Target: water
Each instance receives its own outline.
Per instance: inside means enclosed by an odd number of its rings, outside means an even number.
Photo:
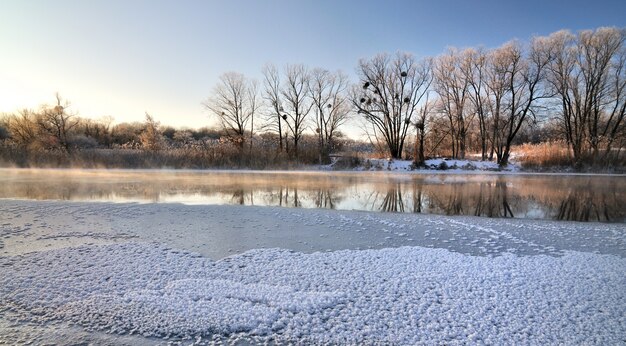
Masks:
[[[293,172],[126,170],[0,169],[0,198],[16,198],[20,199],[160,203],[211,204],[227,204],[376,211],[385,212],[463,215],[503,218],[520,218],[612,222],[626,222],[626,177],[602,175],[517,175],[483,174],[429,174],[349,172]]]

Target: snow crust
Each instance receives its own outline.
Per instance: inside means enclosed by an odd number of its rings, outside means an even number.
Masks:
[[[253,337],[260,342],[311,344],[446,344],[469,343],[505,344],[620,344],[626,337],[626,260],[615,256],[568,252],[563,257],[506,255],[494,258],[469,256],[444,250],[416,247],[306,254],[277,249],[254,250],[216,261],[189,252],[172,250],[155,243],[126,242],[112,245],[86,245],[0,258],[0,306],[17,314],[21,320],[33,323],[70,322],[86,329],[172,340],[180,339],[209,340],[217,334],[231,338]]]
[[[626,337],[626,224],[612,224],[398,214],[264,207],[226,206],[193,206],[174,204],[126,204],[0,200],[0,343],[11,344],[265,344],[417,345],[444,344],[621,344]]]

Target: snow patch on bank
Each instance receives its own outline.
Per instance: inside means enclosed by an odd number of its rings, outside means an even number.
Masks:
[[[494,161],[467,160],[439,158],[425,160],[424,167],[415,168],[412,160],[382,159],[364,159],[362,163],[354,170],[361,171],[409,171],[422,172],[443,171],[451,173],[465,173],[475,171],[488,171],[517,172],[521,170],[520,164],[513,162],[509,163],[506,167],[501,167]],[[324,167],[332,169],[334,165],[332,164]]]
[[[71,322],[86,329],[171,339],[207,337],[216,334],[230,337],[236,335],[280,342],[350,344],[510,343],[617,344],[626,339],[626,260],[615,256],[568,252],[562,257],[505,255],[496,258],[474,257],[437,249],[414,247],[358,251],[353,250],[307,254],[276,249],[254,250],[215,262],[192,253],[172,250],[157,244],[123,243],[103,246],[89,245],[0,258],[0,305],[32,323]]]

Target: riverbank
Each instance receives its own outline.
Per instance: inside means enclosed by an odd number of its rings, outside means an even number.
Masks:
[[[363,171],[426,172],[466,173],[479,172],[522,173],[544,173],[567,174],[571,173],[594,174],[626,174],[626,161],[618,161],[611,165],[573,167],[566,158],[554,162],[547,160],[545,164],[531,161],[532,154],[513,154],[508,165],[502,168],[494,161],[481,161],[478,155],[469,155],[464,160],[441,157],[427,159],[422,167],[414,167],[412,160],[386,159],[373,158],[364,153],[332,155],[330,164],[320,165],[318,154],[309,150],[299,161],[282,154],[263,152],[253,152],[232,150],[225,152],[216,149],[198,148],[190,149],[174,148],[157,151],[149,151],[138,149],[82,149],[68,153],[60,151],[34,151],[0,146],[0,167],[44,169],[48,168],[77,169],[151,170],[160,169],[185,170],[222,170],[303,171]]]
[[[134,344],[165,344],[172,341],[200,344],[225,341],[363,344],[415,344],[468,342],[483,343],[568,343],[617,344],[626,337],[625,315],[626,225],[418,215],[264,207],[163,204],[127,204],[0,200],[1,242],[0,289],[2,341],[43,342],[62,334],[61,342],[130,342]]]
[[[479,159],[465,159],[435,158],[427,159],[422,166],[416,167],[412,160],[386,159],[362,159],[356,160],[353,158],[335,158],[331,164],[318,167],[322,170],[345,171],[386,171],[397,172],[430,173],[435,174],[439,172],[452,174],[457,173],[471,174],[474,173],[481,174],[485,173],[496,174],[560,174],[567,175],[571,174],[590,175],[594,174],[615,175],[626,175],[626,170],[622,167],[580,167],[579,169],[569,166],[545,165],[547,166],[535,165],[526,165],[525,161],[511,160],[508,165],[501,167],[494,161],[482,161]]]

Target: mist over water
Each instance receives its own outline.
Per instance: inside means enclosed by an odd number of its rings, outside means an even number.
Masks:
[[[626,222],[626,178],[619,176],[458,174],[407,174],[356,172],[294,172],[139,170],[74,170],[52,169],[0,169],[0,198],[113,202],[216,204],[271,206],[388,212],[478,216],[502,218],[520,218],[612,222]]]

